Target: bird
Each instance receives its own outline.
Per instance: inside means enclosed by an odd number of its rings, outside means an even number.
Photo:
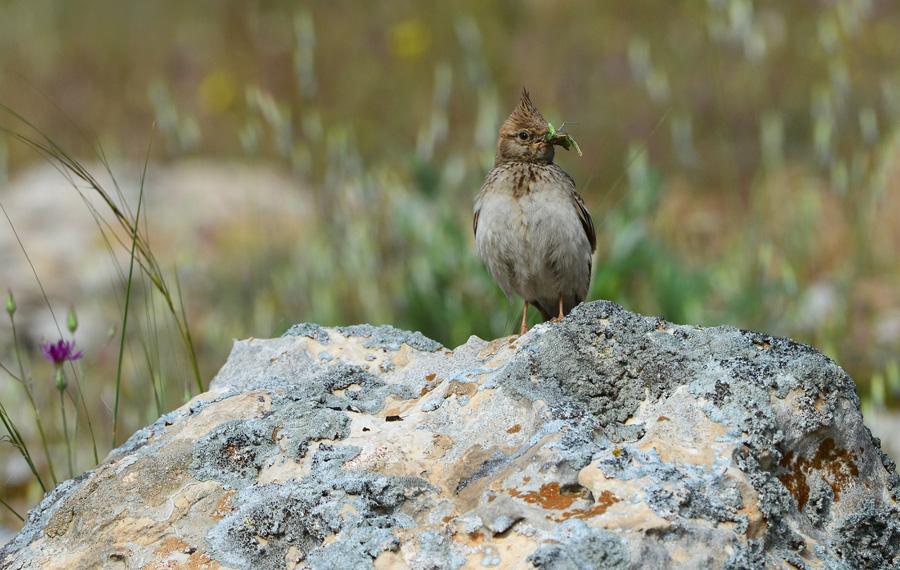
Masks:
[[[493,167],[475,198],[473,227],[477,252],[495,282],[511,303],[517,293],[525,302],[521,328],[522,336],[528,331],[527,320],[529,306],[537,307],[545,321],[559,321],[586,298],[590,284],[593,253],[596,249],[596,234],[592,218],[570,175],[553,162],[555,144],[568,149],[571,137],[552,128],[532,103],[527,89],[523,88],[519,103],[500,128]]]

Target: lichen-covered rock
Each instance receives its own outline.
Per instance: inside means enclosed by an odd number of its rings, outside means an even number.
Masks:
[[[332,329],[299,324],[280,339],[240,341],[208,392],[136,434],[93,471],[59,485],[31,514],[24,530],[0,552],[1,568],[227,568],[244,569],[455,568],[630,569],[653,568],[894,568],[900,563],[900,483],[895,468],[863,423],[853,382],[837,365],[812,348],[792,341],[728,327],[696,328],[635,315],[608,301],[583,304],[561,323],[537,325],[528,335],[487,342],[474,337],[453,352],[418,334],[369,325]]]

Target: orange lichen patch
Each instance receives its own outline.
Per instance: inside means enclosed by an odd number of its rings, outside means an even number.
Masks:
[[[521,424],[517,424],[506,430],[506,432],[511,434],[519,432],[522,428]]]
[[[754,346],[761,350],[765,349],[769,349],[771,346],[770,342],[766,341],[762,342],[764,343],[754,343]]]
[[[823,481],[829,485],[834,493],[834,502],[840,501],[840,493],[844,491],[848,485],[858,477],[859,471],[856,462],[857,454],[849,449],[841,449],[837,447],[833,438],[827,438],[821,442],[818,449],[811,459],[802,456],[798,456],[792,451],[786,451],[779,465],[787,471],[779,475],[779,479],[797,501],[799,511],[804,508],[809,498],[810,489],[808,478],[812,475],[816,475]]]
[[[231,500],[236,491],[234,490],[227,490],[217,503],[215,510],[211,513],[212,519],[219,520],[223,518],[232,511],[232,502]]]
[[[671,421],[669,417],[662,415],[658,417],[657,421],[660,422],[667,421]]]
[[[576,499],[587,499],[590,493],[588,489],[579,486],[577,490],[561,490],[560,486],[558,482],[543,484],[538,491],[532,491],[522,494],[516,489],[508,489],[506,493],[515,498],[520,498],[526,502],[534,504],[538,504],[545,509],[561,510],[569,508]]]
[[[624,450],[620,448],[616,447],[613,451],[612,453],[614,457],[620,457],[624,452]]]
[[[443,397],[449,397],[454,394],[458,397],[469,396],[474,395],[477,391],[477,384],[473,382],[467,383],[463,383],[454,381],[450,383]]]
[[[425,380],[430,383],[422,388],[420,396],[423,396],[434,389],[438,384],[431,384],[436,378],[436,373],[432,373],[425,376]]]
[[[571,518],[586,519],[601,515],[613,504],[621,501],[608,490],[604,490],[597,499],[595,505],[589,509],[574,509],[570,511],[563,512],[559,517],[552,519],[556,522],[563,522]]]

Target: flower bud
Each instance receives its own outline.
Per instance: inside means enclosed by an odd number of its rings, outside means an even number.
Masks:
[[[16,309],[16,305],[11,289],[8,289],[8,295],[6,301],[6,310],[8,314],[12,317]]]
[[[56,388],[61,391],[65,390],[67,386],[67,380],[62,366],[56,366],[56,374],[55,378]]]
[[[67,327],[70,333],[74,334],[76,330],[78,325],[78,321],[73,304],[70,304],[67,316]]]

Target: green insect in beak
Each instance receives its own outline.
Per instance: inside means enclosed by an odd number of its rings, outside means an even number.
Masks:
[[[567,133],[557,129],[550,123],[547,124],[549,131],[543,138],[545,143],[558,144],[568,151],[573,145],[579,156],[583,156],[583,154],[573,137]],[[560,127],[561,130],[567,123],[563,123]]]

